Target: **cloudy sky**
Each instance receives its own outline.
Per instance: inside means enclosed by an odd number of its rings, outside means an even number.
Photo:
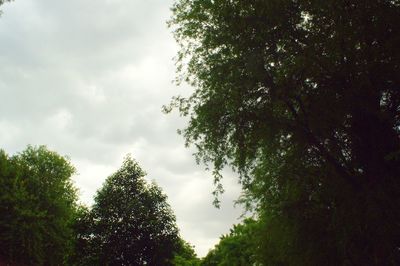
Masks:
[[[173,95],[189,95],[192,88],[172,84],[175,74],[173,57],[178,49],[166,24],[173,0],[71,0],[67,1],[51,0],[16,0],[2,6],[3,13],[0,20],[0,147],[10,154],[22,151],[28,144],[39,145],[43,144],[63,155],[68,155],[80,174],[73,177],[80,192],[81,201],[89,205],[93,202],[93,196],[106,177],[118,169],[125,155],[130,152],[148,174],[147,179],[156,181],[168,196],[173,209],[183,238],[193,244],[199,256],[204,256],[218,241],[220,235],[227,232],[233,223],[238,223],[241,210],[232,206],[240,192],[240,188],[234,177],[228,175],[224,181],[226,192],[222,197],[221,209],[215,209],[212,205],[212,193],[213,188],[211,174],[196,164],[192,156],[193,150],[185,148],[183,138],[175,133],[185,125],[185,120],[176,114],[164,115],[161,111],[162,104],[167,104]]]

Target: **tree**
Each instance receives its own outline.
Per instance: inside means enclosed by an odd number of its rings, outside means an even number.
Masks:
[[[45,146],[34,147],[28,146],[26,150],[12,157],[7,156],[4,151],[0,151],[0,186],[2,190],[0,197],[0,258],[7,263],[18,263],[26,265],[62,265],[66,264],[72,245],[72,237],[71,223],[76,209],[76,191],[71,181],[71,177],[75,170],[68,159],[48,150]]]
[[[206,257],[202,259],[201,266],[231,266],[254,265],[258,265],[257,251],[258,247],[257,236],[260,229],[260,223],[254,219],[248,218],[240,224],[234,225],[229,234],[224,235],[220,238],[220,242],[211,250],[209,252]]]
[[[78,240],[87,252],[85,257],[81,258],[80,266],[85,263],[90,265],[170,265],[175,251],[179,248],[179,237],[173,213],[167,202],[167,197],[155,183],[148,184],[144,178],[145,174],[136,162],[128,156],[123,163],[122,167],[115,173],[107,178],[103,186],[97,193],[94,205],[90,212],[82,213],[79,225],[81,229]]]
[[[73,220],[72,226],[74,238],[74,247],[69,261],[69,265],[85,266],[94,265],[100,265],[99,257],[100,249],[100,244],[97,239],[94,238],[94,220],[91,212],[89,208],[82,205],[77,208],[76,214]]]
[[[179,248],[175,253],[175,255],[172,262],[172,265],[177,266],[200,266],[200,259],[198,259],[193,247],[187,242],[181,239],[180,238],[179,244]]]
[[[400,52],[400,29],[397,25],[400,18],[400,2],[387,0],[342,1],[272,0],[233,1],[211,0],[178,0],[173,7],[173,15],[170,23],[181,49],[177,57],[179,80],[188,82],[196,89],[189,98],[176,97],[166,111],[176,107],[185,116],[190,116],[189,124],[182,132],[188,145],[194,143],[198,149],[197,160],[213,164],[216,182],[221,178],[220,172],[225,165],[230,165],[239,173],[247,203],[255,205],[267,228],[263,240],[264,263],[275,265],[348,265],[393,265],[399,262],[400,227],[397,222],[400,218],[400,163]]]

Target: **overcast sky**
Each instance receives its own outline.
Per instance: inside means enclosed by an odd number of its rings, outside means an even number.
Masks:
[[[212,205],[212,175],[196,164],[192,155],[194,151],[184,148],[184,139],[175,132],[185,125],[185,120],[176,114],[164,115],[161,111],[162,105],[168,103],[173,95],[189,95],[192,88],[172,84],[175,74],[173,57],[178,49],[166,24],[173,0],[71,0],[67,1],[51,0],[16,0],[1,7],[3,13],[0,19],[0,147],[11,155],[23,150],[28,144],[45,145],[59,153],[70,157],[79,174],[73,177],[80,192],[81,201],[89,205],[93,202],[93,196],[106,177],[119,168],[125,155],[130,152],[148,174],[147,179],[156,181],[167,195],[176,216],[182,237],[194,245],[199,256],[204,256],[218,241],[220,235],[228,232],[233,223],[237,223],[242,210],[233,207],[233,201],[239,196],[240,188],[236,178],[228,175],[224,180],[226,192],[222,197],[221,209],[215,209]]]

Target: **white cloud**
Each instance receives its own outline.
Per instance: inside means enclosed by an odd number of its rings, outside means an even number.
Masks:
[[[59,131],[63,131],[67,130],[67,126],[71,123],[72,119],[72,114],[66,109],[61,109],[57,111],[49,117],[47,119],[48,127]]]
[[[21,130],[15,125],[7,121],[1,121],[0,119],[0,139],[1,139],[3,143],[7,144],[8,143],[12,143],[16,141],[19,137],[21,133]]]

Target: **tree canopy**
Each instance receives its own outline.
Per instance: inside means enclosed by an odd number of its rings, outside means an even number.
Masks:
[[[175,253],[175,255],[171,263],[175,266],[200,266],[200,259],[198,259],[193,247],[187,242],[182,239],[180,239],[179,244],[179,248]]]
[[[201,266],[231,266],[254,265],[259,265],[259,260],[257,251],[259,244],[257,240],[257,234],[259,233],[261,224],[257,221],[251,218],[247,218],[240,224],[234,225],[228,234],[222,236],[218,244],[213,249],[208,252],[207,256],[202,259]]]
[[[177,0],[172,8],[173,14],[170,23],[181,49],[177,56],[178,81],[186,81],[196,89],[189,98],[176,97],[166,109],[178,108],[181,114],[189,117],[188,127],[181,131],[188,144],[195,144],[197,148],[197,160],[213,164],[216,182],[221,178],[220,172],[225,165],[231,165],[239,174],[244,190],[244,201],[255,206],[268,228],[263,236],[264,263],[274,265],[394,265],[399,260],[400,228],[397,222],[400,218],[400,160],[400,41],[400,2],[387,0],[342,1],[272,0],[231,1],[213,0]]]
[[[10,158],[4,151],[0,150],[0,185],[1,189],[0,200],[0,259],[7,262],[28,265],[63,265],[67,262],[69,253],[73,245],[73,233],[71,227],[72,220],[75,216],[76,204],[76,191],[71,181],[71,177],[75,170],[68,159],[48,150],[45,146],[34,147],[29,145],[26,150]]]
[[[97,193],[94,204],[91,210],[82,212],[80,220],[77,224],[78,234],[78,241],[82,249],[78,264],[96,265],[171,265],[173,257],[179,246],[179,235],[174,216],[170,207],[167,202],[167,197],[155,183],[147,183],[144,178],[145,173],[133,159],[128,156],[119,170],[107,178],[103,186]]]

